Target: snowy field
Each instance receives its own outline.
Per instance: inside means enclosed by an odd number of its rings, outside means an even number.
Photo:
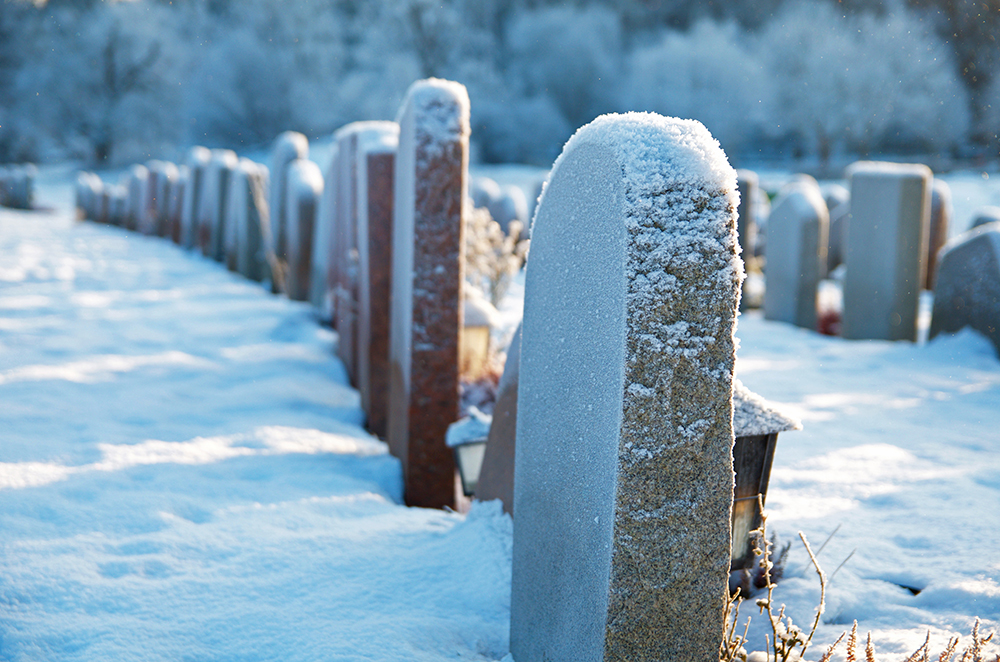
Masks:
[[[211,262],[161,240],[70,220],[70,173],[44,168],[37,203],[55,208],[52,213],[0,212],[0,660],[499,660],[507,653],[511,525],[494,504],[476,505],[468,516],[402,507],[399,464],[361,428],[359,402],[332,350],[336,335],[317,326],[309,307],[273,296]],[[930,629],[935,654],[952,634],[967,634],[978,615],[987,630],[1000,627],[1000,365],[989,343],[970,332],[924,344],[848,341],[823,337],[748,314],[740,317],[738,374],[747,386],[801,418],[805,428],[779,438],[769,496],[770,528],[793,546],[776,596],[799,626],[812,621],[819,586],[795,533],[803,530],[816,549],[836,529],[819,558],[829,575],[847,558],[830,583],[818,645],[828,645],[857,618],[860,632],[873,631],[878,659],[899,659],[919,646]],[[975,173],[954,178],[973,197],[955,206],[994,203],[992,183]],[[743,615],[753,613],[750,649],[764,648],[764,622],[748,604]]]

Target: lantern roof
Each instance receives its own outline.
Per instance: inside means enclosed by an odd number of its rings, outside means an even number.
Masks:
[[[734,437],[741,437],[763,435],[798,429],[802,428],[801,422],[780,410],[760,396],[754,393],[744,386],[740,380],[734,378],[733,385],[733,415]]]

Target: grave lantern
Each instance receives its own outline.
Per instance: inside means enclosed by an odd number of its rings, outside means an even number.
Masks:
[[[465,496],[470,497],[475,493],[485,452],[487,440],[492,420],[492,416],[483,413],[477,407],[471,406],[467,415],[449,426],[446,437],[446,444],[453,449],[457,468]]]
[[[734,499],[732,511],[731,590],[740,588],[746,591],[750,588],[751,571],[757,561],[750,533],[761,526],[760,504],[765,500],[777,437],[780,432],[802,428],[801,424],[796,420],[780,412],[762,398],[749,390],[738,380],[734,380],[733,397],[733,422],[735,441],[733,449],[733,464],[735,475]]]
[[[497,311],[478,291],[466,286],[463,316],[463,335],[460,343],[459,360],[459,373],[463,379],[474,381],[486,374],[490,366],[490,355],[491,333]]]

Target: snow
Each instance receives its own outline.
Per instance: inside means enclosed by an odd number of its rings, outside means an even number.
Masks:
[[[735,379],[733,386],[733,401],[734,433],[735,437],[763,435],[801,429],[801,422],[787,415],[770,403],[744,386],[740,380]]]
[[[404,124],[404,113],[410,112],[413,119],[412,136],[419,146],[422,158],[433,161],[451,143],[468,142],[470,131],[470,105],[468,93],[464,85],[453,81],[434,78],[429,78],[415,82],[411,85],[401,106],[397,123]]]
[[[316,324],[309,306],[270,295],[215,263],[154,238],[70,220],[74,173],[43,166],[38,177],[37,205],[58,207],[54,214],[0,210],[0,603],[0,658],[5,660],[316,659],[501,660],[508,652],[511,523],[496,503],[475,505],[469,515],[400,507],[399,464],[361,428],[358,401],[332,351],[336,336]],[[856,617],[861,633],[872,630],[878,660],[898,659],[919,647],[929,629],[935,657],[951,634],[967,634],[977,615],[985,632],[1000,628],[1000,478],[1000,365],[989,342],[970,330],[924,343],[840,340],[771,321],[752,311],[739,317],[736,374],[747,387],[802,423],[802,430],[779,435],[767,502],[769,529],[793,544],[776,599],[800,627],[812,621],[820,588],[796,533],[803,530],[816,550],[836,531],[818,557],[830,579],[825,614],[809,657],[814,660]],[[956,197],[956,224],[966,228],[973,208],[999,199],[997,183],[971,171],[947,178]],[[743,618],[751,614],[750,648],[760,650],[769,631],[753,605],[744,605]],[[512,329],[524,284],[518,278],[499,308]]]

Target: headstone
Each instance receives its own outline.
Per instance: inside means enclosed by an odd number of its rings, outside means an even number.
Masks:
[[[161,237],[172,238],[172,226],[170,214],[172,197],[174,189],[178,184],[179,170],[177,166],[170,162],[161,162],[162,164],[158,173],[154,195],[155,202],[154,206],[155,216],[155,234]]]
[[[939,254],[939,263],[934,292],[934,299],[929,337],[933,338],[941,333],[954,333],[967,326],[986,336],[993,344],[1000,356],[1000,221],[982,225],[957,237],[946,245]]]
[[[493,219],[498,223],[505,234],[509,234],[509,226],[512,221],[519,221],[522,225],[526,225],[528,221],[528,207],[527,200],[522,190],[518,186],[509,185],[501,188],[500,197],[488,204],[488,208]]]
[[[97,202],[97,198],[104,188],[102,180],[94,172],[80,172],[77,176],[75,188],[75,196],[76,216],[78,220],[85,220],[98,221],[99,213]]]
[[[846,201],[830,209],[829,233],[827,255],[827,274],[843,264],[847,230],[850,216],[850,201]]]
[[[145,166],[137,164],[130,167],[127,184],[127,212],[125,228],[129,230],[137,230],[143,213],[148,186],[149,172]]]
[[[335,137],[338,147],[336,192],[333,198],[336,202],[330,255],[334,281],[332,288],[334,299],[334,327],[338,333],[338,353],[353,384],[357,385],[359,256],[358,212],[360,192],[358,178],[359,171],[358,154],[360,139],[376,138],[383,133],[398,135],[398,125],[394,122],[356,122],[347,125],[336,132]]]
[[[310,263],[312,254],[313,230],[315,215],[324,184],[322,172],[315,163],[307,159],[297,159],[290,162],[286,169],[285,217],[287,259],[286,292],[292,300],[307,301],[309,294]]]
[[[821,189],[824,202],[831,213],[834,208],[850,201],[850,192],[846,187],[839,184],[826,184]]]
[[[925,276],[924,289],[933,290],[937,266],[937,254],[948,240],[949,227],[953,213],[952,198],[950,188],[946,182],[940,179],[934,179],[932,185],[931,207],[926,271]]]
[[[768,222],[768,237],[766,259],[766,287],[764,297],[764,314],[766,319],[785,322],[809,329],[815,329],[817,319],[816,302],[817,288],[826,268],[826,252],[829,220],[827,210],[819,189],[814,182],[800,181],[787,186],[776,200]]]
[[[488,209],[499,200],[502,194],[499,184],[491,178],[487,177],[477,177],[470,180],[470,196],[472,199],[474,207]]]
[[[138,231],[146,235],[156,234],[158,217],[157,193],[163,173],[164,161],[152,160],[145,163],[148,174],[142,186],[141,205],[137,225]]]
[[[357,156],[358,170],[358,265],[359,269],[358,298],[357,386],[370,431],[381,438],[386,438],[389,392],[389,359],[390,303],[392,280],[392,245],[394,166],[398,144],[398,125],[394,123],[383,131],[365,135],[359,140]]]
[[[517,406],[521,335],[521,325],[519,324],[508,348],[504,369],[500,380],[484,457],[475,496],[479,500],[485,501],[495,499],[501,500],[505,512],[513,514],[514,492],[514,471],[516,440]]]
[[[286,179],[287,175],[286,170],[290,162],[297,159],[307,159],[309,150],[308,140],[304,134],[292,131],[286,131],[278,136],[272,149],[272,159],[270,169],[271,183],[269,200],[271,237],[270,244],[277,258],[283,261],[287,259],[285,241],[287,234],[284,215],[287,208],[285,197],[287,189]]]
[[[334,139],[331,145],[330,159],[324,173],[324,188],[317,211],[314,232],[313,254],[311,260],[310,295],[309,300],[316,308],[321,321],[333,325],[334,314],[333,287],[334,280],[332,255],[333,249],[333,237],[337,211],[337,185],[339,181],[339,152],[337,143]]]
[[[268,264],[264,248],[259,205],[266,207],[268,179],[267,167],[242,157],[230,181],[227,225],[230,250],[227,251],[227,266],[251,280],[262,281],[268,276]]]
[[[204,190],[205,174],[212,156],[209,149],[199,146],[195,146],[190,150],[186,164],[189,170],[189,178],[185,187],[181,218],[180,239],[180,245],[186,248],[199,247],[198,226],[199,211]]]
[[[843,294],[842,336],[847,339],[916,340],[919,294],[925,277],[930,211],[932,173],[925,165],[869,162],[857,162],[848,171],[851,190],[851,216],[847,229]]]
[[[205,169],[198,209],[198,243],[203,255],[217,261],[224,260],[223,247],[224,228],[229,177],[238,164],[238,158],[234,151],[222,149],[211,150],[211,159]]]
[[[600,117],[570,138],[552,171],[535,216],[524,298],[515,469],[510,651],[517,662],[552,660],[717,660],[723,632],[722,608],[728,582],[731,542],[734,334],[742,273],[736,247],[737,177],[718,144],[699,122],[634,113]]]
[[[120,226],[124,225],[127,212],[127,191],[122,185],[115,185],[107,187],[109,191],[108,216],[108,222],[113,225]]]
[[[757,223],[756,212],[757,196],[761,194],[758,175],[754,171],[742,169],[737,171],[738,185],[740,197],[737,222],[737,232],[741,249],[741,255],[747,272],[755,264],[754,253],[757,236]]]
[[[185,190],[190,186],[190,168],[186,165],[180,165],[178,169],[177,178],[170,191],[167,214],[167,235],[175,244],[180,244],[185,194]]]
[[[469,125],[469,100],[464,85],[448,81],[429,79],[412,83],[401,108],[399,145],[394,174],[392,305],[390,343],[391,382],[388,439],[391,452],[402,462],[405,500],[409,505],[429,507],[452,506],[455,496],[455,469],[452,454],[444,442],[448,425],[459,418],[458,358],[462,315],[462,291],[464,252],[464,200],[467,188]]]
[[[974,215],[969,229],[974,229],[982,225],[995,222],[1000,221],[1000,207],[994,206],[984,206],[977,209]]]

